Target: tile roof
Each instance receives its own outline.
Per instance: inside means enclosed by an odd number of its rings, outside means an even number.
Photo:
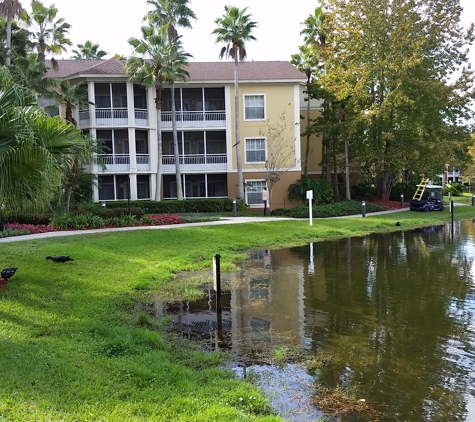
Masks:
[[[85,76],[103,75],[118,76],[125,76],[125,71],[124,66],[127,61],[114,58],[104,60],[58,60],[59,68],[57,71],[50,69],[47,74],[48,77],[60,79],[70,79],[74,77]],[[283,81],[305,81],[305,75],[295,68],[290,62],[280,61],[244,61],[239,64],[239,81],[270,81],[274,80]],[[190,81],[223,81],[234,82],[234,63],[230,61],[223,61],[221,62],[190,62],[187,68],[190,75]]]

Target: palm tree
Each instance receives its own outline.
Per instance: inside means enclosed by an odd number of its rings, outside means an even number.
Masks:
[[[10,64],[14,57],[26,57],[27,53],[28,39],[28,31],[25,29],[20,27],[16,21],[11,21],[11,31],[7,30],[8,22],[6,18],[0,18],[0,65],[7,65],[7,58],[10,59]],[[7,48],[7,35],[10,34],[10,42],[8,50]]]
[[[36,102],[35,95],[27,88],[15,83],[7,70],[3,66],[0,70],[0,204],[9,212],[44,208],[49,204],[53,193],[62,182],[60,161],[64,155],[70,153],[73,145],[82,143],[82,134],[72,126],[58,117],[52,119]]]
[[[162,94],[165,77],[169,61],[168,56],[170,43],[168,42],[167,27],[142,26],[141,30],[143,39],[131,38],[128,40],[129,44],[134,47],[134,56],[127,61],[126,68],[127,74],[131,80],[137,80],[145,87],[151,87],[155,88],[155,103],[157,111],[157,132],[158,154],[155,200],[158,201],[161,199],[162,153],[161,112],[163,104]],[[181,178],[179,181],[181,186]]]
[[[150,24],[159,26],[168,25],[168,37],[170,41],[178,36],[176,28],[179,27],[192,29],[190,19],[196,19],[196,15],[188,6],[189,0],[147,0],[147,4],[152,6],[155,8],[147,13],[144,19],[148,20]]]
[[[176,112],[174,82],[177,80],[185,80],[190,76],[183,69],[188,63],[189,54],[184,52],[180,42],[174,43],[179,38],[176,27],[192,28],[190,19],[196,19],[196,15],[188,6],[189,0],[147,0],[147,3],[155,8],[148,12],[144,19],[149,21],[151,25],[159,27],[167,27],[168,39],[170,49],[167,82],[171,82],[172,120],[172,128],[174,147],[176,176],[177,192],[177,200],[183,200],[183,193],[179,160],[179,155],[176,122]]]
[[[38,55],[38,60],[45,63],[46,53],[58,54],[62,51],[66,51],[66,46],[72,46],[71,40],[66,37],[71,26],[62,18],[55,19],[59,10],[53,5],[47,7],[41,2],[37,0],[31,0],[32,11],[30,15],[24,11],[23,15],[23,19],[32,29],[31,35],[33,39],[31,44],[36,48]],[[57,69],[58,64],[54,57],[51,60],[53,68]]]
[[[38,54],[31,54],[26,57],[21,57],[16,59],[15,67],[12,65],[11,72],[16,82],[28,88],[36,94],[50,98],[55,96],[54,95],[51,90],[58,85],[57,81],[46,77],[46,65],[42,62],[38,61]]]
[[[305,44],[299,47],[299,53],[295,54],[291,56],[291,63],[298,69],[306,75],[307,79],[306,87],[307,91],[307,113],[306,144],[306,148],[304,166],[304,177],[308,177],[308,165],[310,150],[310,137],[311,135],[309,130],[310,126],[310,96],[311,84],[315,73],[318,68],[318,60]]]
[[[6,57],[6,65],[10,67],[11,59],[11,44],[12,28],[12,24],[13,18],[20,15],[22,11],[21,3],[17,0],[4,0],[0,4],[0,16],[4,16],[7,20],[6,33],[6,48],[7,52]]]
[[[88,93],[86,88],[82,85],[78,84],[71,86],[69,81],[62,81],[59,86],[59,89],[55,97],[58,102],[66,107],[65,114],[65,120],[70,123],[77,127],[77,123],[73,117],[72,112],[73,108],[80,107],[84,107],[90,104],[95,104],[88,100]]]
[[[78,50],[72,50],[72,52],[76,54],[71,58],[78,60],[99,60],[108,54],[108,53],[103,50],[99,50],[99,44],[96,44],[89,40],[85,40],[87,41],[83,44],[77,44]]]
[[[217,26],[213,31],[212,34],[216,35],[216,43],[224,42],[226,45],[221,50],[219,57],[221,60],[224,55],[234,58],[235,70],[235,139],[236,157],[238,177],[238,198],[244,198],[244,188],[241,157],[239,114],[238,79],[238,64],[245,59],[246,55],[245,42],[256,39],[252,34],[252,30],[257,27],[257,23],[251,20],[251,15],[246,14],[247,8],[240,9],[234,6],[225,6],[225,11],[222,17],[218,18],[214,21]]]

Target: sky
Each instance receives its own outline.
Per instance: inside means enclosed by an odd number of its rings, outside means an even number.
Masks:
[[[288,3],[266,0],[190,0],[190,6],[197,16],[197,20],[192,22],[193,30],[177,29],[182,37],[184,49],[193,56],[192,61],[219,61],[219,52],[222,46],[215,43],[215,36],[210,34],[215,27],[214,20],[224,14],[224,5],[233,5],[240,8],[247,7],[253,21],[257,22],[258,26],[253,32],[257,40],[246,44],[247,60],[262,61],[289,61],[292,54],[296,53],[303,40],[300,34],[302,28],[301,24],[319,3],[306,0],[292,0]],[[110,57],[117,53],[127,57],[131,55],[132,50],[126,39],[132,37],[140,37],[140,28],[143,16],[150,9],[145,0],[135,0],[128,2],[121,2],[117,0],[42,0],[45,5],[54,4],[59,10],[58,17],[62,17],[71,25],[70,36],[75,48],[78,43],[84,43],[87,39],[99,44],[101,49],[109,53],[106,57]],[[464,10],[461,23],[466,26],[475,21],[475,0],[460,0]],[[470,52],[471,66],[475,68],[475,45]],[[61,57],[65,59],[70,58],[73,54],[69,52]],[[23,5],[28,9],[29,0],[22,0]]]

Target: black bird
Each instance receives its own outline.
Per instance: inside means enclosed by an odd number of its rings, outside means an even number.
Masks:
[[[396,223],[396,226],[401,226],[401,224],[398,220]]]
[[[64,263],[68,261],[74,261],[74,259],[68,256],[58,256],[54,257],[50,256],[47,256],[46,259],[49,259],[55,262]]]
[[[1,276],[7,283],[9,280],[15,273],[18,269],[19,268],[13,267],[8,267],[10,268],[6,268],[1,271]]]

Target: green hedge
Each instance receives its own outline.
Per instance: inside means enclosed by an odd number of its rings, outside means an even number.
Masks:
[[[328,204],[312,207],[312,218],[322,218],[362,214],[362,205],[360,201],[343,201],[333,204]],[[295,207],[297,208],[285,209],[281,208],[271,211],[270,215],[275,216],[282,216],[294,218],[309,218],[309,211],[308,207]],[[366,212],[368,213],[388,210],[387,207],[383,205],[377,204],[366,203]]]
[[[232,212],[233,208],[233,200],[228,198],[212,199],[209,198],[205,199],[193,199],[180,201],[176,200],[146,201],[130,201],[131,208],[143,209],[143,213],[150,214],[160,214],[167,213],[171,214],[184,213],[209,213]],[[105,209],[128,208],[128,201],[115,201],[106,203]],[[239,211],[248,209],[243,201],[238,201],[237,207]]]

